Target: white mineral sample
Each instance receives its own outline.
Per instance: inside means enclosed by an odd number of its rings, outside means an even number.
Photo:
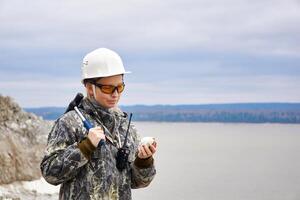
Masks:
[[[149,146],[155,142],[155,138],[153,137],[143,137],[141,140],[140,145],[145,145]]]

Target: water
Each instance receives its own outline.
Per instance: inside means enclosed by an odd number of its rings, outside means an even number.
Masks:
[[[142,136],[156,136],[158,143],[158,151],[155,157],[157,175],[148,188],[133,190],[133,200],[166,200],[240,200],[300,200],[300,125],[264,124],[233,124],[211,123],[164,123],[138,122],[134,123]],[[13,188],[13,193],[23,193],[22,199],[29,200],[59,199],[54,191],[59,189],[50,185],[43,181],[35,181],[28,183],[20,183],[0,188],[0,195],[6,187]],[[25,193],[21,191],[27,189]]]
[[[144,189],[133,190],[133,199],[153,200],[154,199],[165,199],[180,200],[184,199],[225,200],[300,200],[300,125],[262,124],[233,124],[211,123],[135,123],[140,133],[144,136],[153,136],[157,138],[158,142],[158,151],[156,157],[157,175],[149,187]]]

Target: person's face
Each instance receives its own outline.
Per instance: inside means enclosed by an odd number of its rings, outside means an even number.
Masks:
[[[100,87],[95,86],[95,94],[94,94],[92,86],[92,84],[88,83],[87,85],[87,89],[90,96],[94,96],[95,100],[102,106],[106,108],[112,108],[116,106],[118,104],[121,94],[120,92],[119,94],[116,88],[113,93],[109,94],[103,92],[100,88]],[[118,86],[122,84],[123,84],[123,76],[121,75],[115,75],[117,76],[104,77],[99,79],[96,83],[102,85],[103,87],[101,88],[105,89],[103,88],[107,86]]]

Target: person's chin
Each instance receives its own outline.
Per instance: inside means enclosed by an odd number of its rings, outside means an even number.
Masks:
[[[112,108],[116,106],[117,104],[117,102],[113,101],[111,102],[107,102],[107,107]]]

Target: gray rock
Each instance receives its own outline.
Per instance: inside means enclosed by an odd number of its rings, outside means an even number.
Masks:
[[[27,113],[16,103],[9,97],[4,97],[0,95],[0,184],[7,184],[16,181],[26,181],[38,179],[41,177],[39,164],[42,158],[45,147],[48,134],[51,128],[52,123],[34,115],[31,113]]]

